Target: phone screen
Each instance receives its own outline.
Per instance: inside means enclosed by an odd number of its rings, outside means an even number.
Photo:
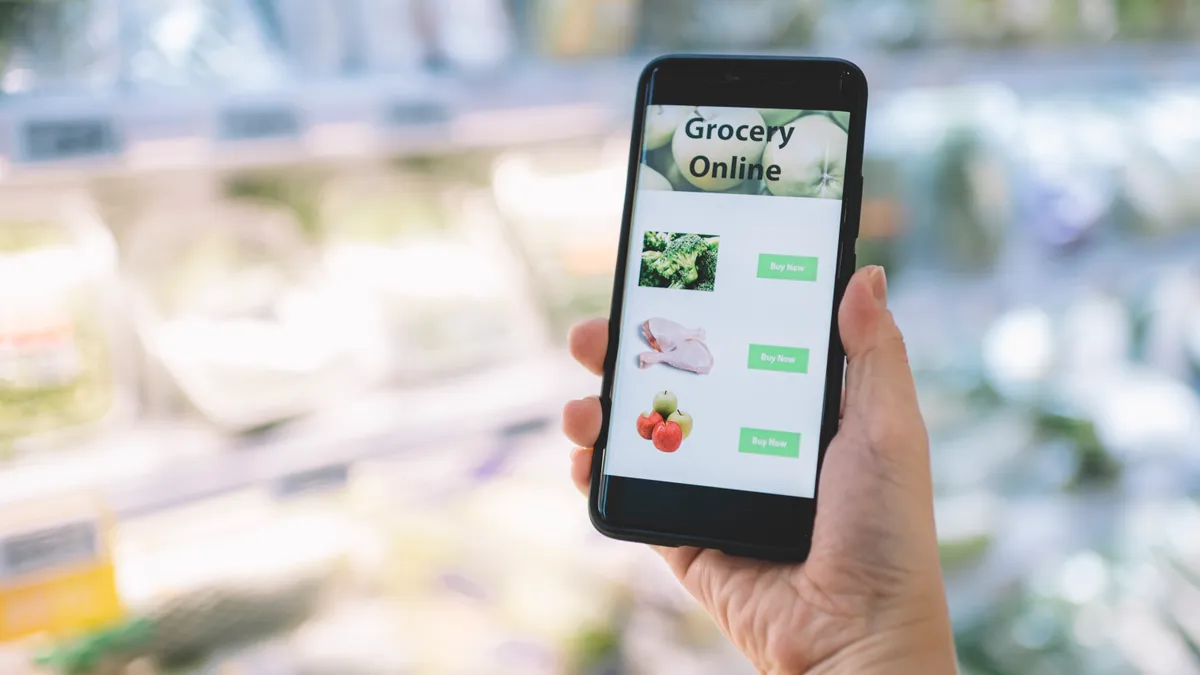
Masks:
[[[805,498],[814,497],[825,395],[850,117],[849,112],[650,104],[646,110],[632,218],[603,471],[605,475]]]

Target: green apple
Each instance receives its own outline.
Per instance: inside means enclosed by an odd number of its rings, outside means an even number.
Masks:
[[[670,142],[674,133],[680,122],[696,109],[690,106],[668,105],[652,105],[647,108],[644,130],[644,149],[651,150],[664,146]]]
[[[666,175],[666,172],[675,167],[675,162],[669,145],[658,149],[644,151],[642,155],[642,162],[661,174]]]
[[[794,120],[801,115],[803,111],[796,109],[786,109],[760,108],[759,112],[767,125],[778,126],[784,125]]]
[[[756,163],[761,159],[766,140],[743,140],[733,137],[722,139],[715,133],[709,138],[709,125],[717,125],[715,131],[727,125],[732,131],[744,126],[743,135],[754,127],[765,127],[762,117],[754,108],[700,107],[695,109],[695,114],[688,116],[680,122],[672,141],[672,148],[677,166],[684,177],[694,186],[704,191],[724,191],[744,181],[735,176],[717,174],[716,170],[711,170],[700,176],[693,175],[690,169],[693,159],[702,155],[711,163],[720,162],[729,165],[733,156],[743,163]],[[691,137],[688,133],[690,121],[692,132],[701,131],[700,138]],[[698,118],[702,122],[692,122]]]
[[[695,189],[687,180],[680,171],[673,158],[668,167],[662,173],[675,190],[681,190],[688,191]]]
[[[639,178],[639,188],[645,190],[660,190],[669,191],[673,190],[672,186],[666,177],[649,166],[643,163],[640,167]]]
[[[676,422],[682,430],[683,439],[686,439],[691,433],[693,426],[693,419],[691,415],[681,410],[676,410],[667,417],[667,421]]]
[[[776,181],[765,180],[768,189],[773,195],[838,199],[842,197],[848,139],[847,134],[829,117],[822,115],[811,115],[802,117],[788,126],[792,131],[789,142],[781,148],[781,141],[778,136],[769,143],[763,155],[763,165],[777,165],[781,168],[780,179]]]
[[[654,398],[653,403],[653,411],[658,413],[665,418],[669,417],[673,413],[678,409],[678,403],[676,395],[669,391],[665,390],[657,393]]]

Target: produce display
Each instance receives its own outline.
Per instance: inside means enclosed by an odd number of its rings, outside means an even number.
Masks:
[[[134,289],[134,323],[147,350],[164,368],[191,404],[221,429],[244,431],[310,412],[350,391],[356,391],[379,379],[379,369],[386,359],[376,310],[368,300],[334,284],[319,264],[319,255],[302,236],[298,224],[282,209],[227,201],[210,195],[178,195],[151,210],[136,226],[127,256]]]
[[[554,148],[509,150],[494,158],[490,183],[495,203],[508,237],[520,254],[530,278],[530,293],[544,310],[553,340],[561,342],[572,324],[583,319],[607,314],[612,294],[612,275],[616,260],[625,181],[628,138],[616,137],[599,141],[555,144]]]
[[[0,2],[0,129],[0,266],[0,472],[43,467],[21,490],[54,492],[83,485],[116,491],[113,556],[124,617],[93,629],[0,640],[0,672],[16,675],[595,675],[668,673],[738,675],[751,669],[652,553],[595,536],[582,501],[562,475],[563,440],[555,428],[529,435],[537,420],[511,419],[509,429],[408,449],[415,438],[356,434],[420,414],[405,406],[378,407],[358,401],[460,386],[463,398],[508,398],[462,385],[501,362],[560,356],[569,324],[608,313],[628,161],[626,128],[604,138],[552,142],[481,150],[352,164],[339,158],[231,174],[223,160],[242,151],[204,130],[143,127],[140,106],[201,105],[260,90],[301,97],[333,83],[361,96],[319,104],[312,137],[341,132],[341,115],[379,125],[376,93],[411,84],[448,94],[448,144],[482,112],[456,102],[500,99],[523,137],[542,120],[509,103],[547,104],[570,119],[620,107],[603,93],[645,53],[676,49],[864,54],[936,44],[907,90],[882,77],[868,126],[858,263],[888,266],[890,308],[903,329],[930,438],[939,547],[964,675],[1197,673],[1200,495],[1200,305],[1197,101],[1187,39],[1200,35],[1199,15],[1182,2],[665,1],[191,0]],[[638,175],[639,189],[837,199],[844,194],[847,114],[829,111],[649,106]],[[710,350],[705,326],[681,315],[634,317],[644,345],[629,356],[673,389],[645,393],[647,409],[630,422],[656,459],[687,452],[695,422],[682,380],[728,366],[730,355]],[[40,164],[17,156],[28,109],[90,113],[135,131],[116,160]],[[656,292],[717,290],[720,239],[677,230],[635,234],[638,283]],[[215,162],[203,170],[159,174],[141,167],[141,138],[206,144]],[[1028,57],[1080,72],[1092,90],[1046,91],[1017,45],[1060,45]],[[333,486],[276,477],[280,468],[333,461]],[[66,184],[86,185],[100,206],[64,214],[57,204]],[[547,60],[632,52],[627,58],[566,66]],[[1127,65],[1160,61],[1163,69],[1132,78]],[[243,490],[226,502],[204,488],[234,484]],[[28,507],[5,501],[2,511],[21,521]],[[141,413],[132,430],[125,422],[136,394]],[[95,108],[77,103],[88,91],[102,95]],[[1119,44],[1168,37],[1179,44]],[[1104,81],[1106,62],[1127,69]]]
[[[420,491],[423,478],[412,471],[424,458],[383,460],[332,491],[270,503],[247,493],[134,522],[117,530],[117,564],[131,611],[127,621],[36,649],[19,675],[183,675],[288,672],[310,675],[472,675],[476,673],[597,675],[608,672],[655,672],[649,662],[708,664],[688,671],[716,675],[737,672],[742,660],[727,649],[715,626],[676,588],[654,579],[665,572],[648,551],[603,540],[579,514],[580,497],[545,467],[561,449],[557,431],[520,438],[520,456],[509,474],[452,494]],[[213,537],[224,530],[220,550],[210,550]],[[647,593],[648,602],[634,603],[633,592]],[[226,521],[236,512],[244,519],[233,526]],[[445,452],[466,448],[446,446],[429,449]]]
[[[0,207],[0,331],[0,448],[22,437],[98,422],[114,410],[120,396],[121,376],[114,361],[113,287],[116,271],[116,253],[110,233],[87,210],[76,210],[54,201],[33,199]]]
[[[148,660],[164,671],[193,662],[216,649],[260,640],[296,627],[315,611],[322,582],[318,579],[287,583],[278,587],[225,587],[218,583],[188,596],[180,597],[148,610],[126,624],[105,630],[64,644],[37,657],[38,664],[64,675],[100,675],[120,672],[137,661]]]
[[[320,208],[324,262],[335,284],[378,306],[387,341],[391,374],[402,379],[421,379],[441,374],[462,372],[536,351],[538,345],[524,291],[519,261],[505,245],[496,213],[484,194],[465,186],[438,184],[412,173],[349,175],[334,179],[323,189]]]

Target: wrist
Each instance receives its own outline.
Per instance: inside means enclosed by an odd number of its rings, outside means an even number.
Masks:
[[[803,675],[894,675],[911,673],[925,675],[954,675],[958,672],[952,633],[948,621],[929,620],[907,625],[902,628],[870,634],[845,646],[807,671]]]

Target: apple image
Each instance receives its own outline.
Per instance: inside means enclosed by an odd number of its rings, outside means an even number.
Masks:
[[[664,423],[664,418],[657,412],[650,411],[641,414],[637,421],[637,430],[639,435],[645,439],[650,440],[654,429],[660,424]]]
[[[744,126],[743,135],[748,135],[754,126],[764,127],[763,117],[753,108],[700,107],[679,123],[672,141],[672,149],[677,166],[684,177],[694,186],[704,191],[723,191],[742,183],[744,179],[716,173],[711,163],[721,162],[726,166],[726,173],[733,157],[737,157],[739,163],[757,163],[761,158],[766,143],[765,138],[759,141],[738,139],[735,134],[726,139],[719,138],[719,129],[728,125],[727,133]],[[694,175],[691,170],[693,160],[700,155],[707,158],[709,165],[703,175]],[[688,136],[689,129],[693,136],[701,136],[697,138]]]
[[[782,126],[794,120],[802,114],[803,110],[791,109],[760,108],[758,110],[767,125],[776,126]]]
[[[683,438],[683,433],[679,424],[669,421],[658,425],[653,431],[652,436],[652,441],[655,448],[663,452],[675,452],[681,445]]]
[[[650,150],[642,152],[642,162],[659,173],[664,175],[675,166],[674,159],[670,147],[664,147],[654,150]]]
[[[681,410],[677,410],[668,416],[666,421],[675,423],[679,425],[682,431],[682,438],[685,439],[690,435],[693,427],[693,419],[691,415]]]
[[[680,171],[672,156],[668,165],[662,174],[669,182],[672,186],[674,190],[682,190],[686,191],[695,189],[687,180]]]
[[[668,105],[652,105],[647,108],[644,129],[644,149],[651,150],[662,147],[669,143],[681,120],[696,110],[690,106]]]
[[[666,177],[649,166],[643,163],[640,167],[639,174],[639,188],[646,190],[659,190],[672,191],[673,187]]]
[[[830,111],[828,114],[839,127],[848,132],[850,113],[843,111]]]
[[[664,419],[668,417],[678,409],[678,404],[677,397],[672,392],[664,390],[656,394],[653,400],[653,411],[661,415]]]
[[[768,165],[778,165],[781,169],[779,181],[764,181],[768,189],[773,195],[838,199],[842,197],[848,139],[847,133],[826,115],[811,115],[800,118],[786,127],[792,130],[790,140],[783,148],[778,135],[769,143],[763,155],[763,164]]]

